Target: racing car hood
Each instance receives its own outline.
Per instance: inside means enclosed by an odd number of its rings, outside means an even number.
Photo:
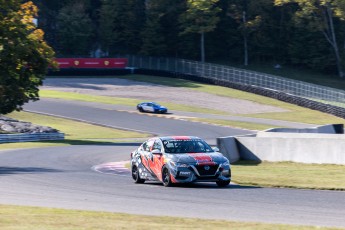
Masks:
[[[214,152],[212,153],[191,153],[175,154],[171,154],[171,160],[179,163],[198,164],[223,163],[228,160],[220,153],[218,152]]]

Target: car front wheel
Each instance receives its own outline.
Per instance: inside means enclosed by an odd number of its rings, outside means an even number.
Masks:
[[[139,171],[137,167],[138,166],[133,165],[132,168],[132,177],[136,184],[137,183],[144,183],[145,181],[145,180],[140,178]]]
[[[220,187],[225,187],[229,185],[230,184],[230,180],[218,180],[220,181],[216,181],[217,185]]]
[[[164,186],[167,187],[173,186],[172,185],[170,173],[168,168],[164,167],[162,171],[162,181]]]

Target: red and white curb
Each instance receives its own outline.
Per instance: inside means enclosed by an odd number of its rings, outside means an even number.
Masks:
[[[98,165],[93,166],[92,169],[97,172],[105,174],[119,175],[123,176],[127,176],[131,175],[130,169],[124,166],[130,161],[121,161],[119,162],[109,162]]]

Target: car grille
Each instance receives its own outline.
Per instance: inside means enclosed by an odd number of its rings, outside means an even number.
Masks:
[[[219,177],[219,175],[214,175],[216,176],[205,176],[197,177],[199,181],[204,181],[217,180]]]
[[[206,176],[215,175],[219,166],[218,164],[214,165],[196,165],[195,167],[197,170],[200,176]],[[207,168],[207,167],[209,167],[208,171]]]

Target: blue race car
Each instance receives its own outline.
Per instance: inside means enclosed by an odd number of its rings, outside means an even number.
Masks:
[[[137,109],[141,112],[145,112],[160,113],[167,113],[168,111],[168,109],[166,107],[162,106],[157,103],[153,102],[143,102],[137,105]]]

